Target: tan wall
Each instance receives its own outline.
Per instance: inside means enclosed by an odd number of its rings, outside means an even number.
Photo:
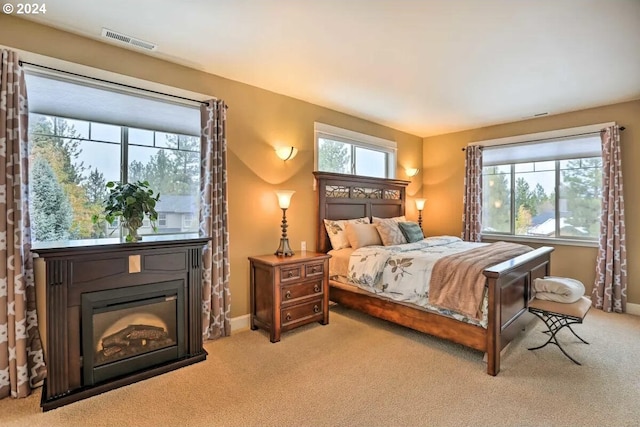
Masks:
[[[232,318],[249,313],[249,281],[248,256],[275,252],[280,236],[281,211],[278,207],[274,189],[288,189],[296,191],[287,214],[289,239],[293,250],[299,250],[301,241],[306,241],[309,249],[315,248],[315,201],[313,187],[313,128],[316,121],[396,141],[398,145],[398,179],[407,179],[403,167],[420,167],[423,143],[421,138],[305,102],[131,51],[13,17],[0,14],[0,45],[38,54],[200,93],[212,95],[225,100],[230,107],[228,113],[228,186],[230,238]],[[272,147],[278,142],[296,146],[300,151],[296,158],[285,163],[276,157]],[[421,191],[421,173],[408,188],[408,194],[415,195]],[[414,204],[409,203],[408,218],[417,218]]]
[[[640,256],[640,224],[637,220],[640,215],[640,169],[636,164],[640,156],[640,100],[547,117],[476,129],[424,139],[423,166],[423,194],[427,201],[424,214],[425,233],[461,235],[462,198],[464,179],[464,153],[460,150],[471,142],[614,121],[627,128],[621,135],[626,227],[628,278],[628,302],[640,305],[640,263],[635,262]],[[595,275],[596,248],[557,245],[552,257],[552,274],[576,278],[584,282],[590,293]]]

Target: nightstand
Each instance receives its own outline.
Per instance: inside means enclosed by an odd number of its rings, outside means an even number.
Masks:
[[[259,328],[269,331],[271,343],[280,341],[281,332],[287,331],[306,324],[317,321],[324,325],[328,324],[329,318],[328,261],[331,255],[311,252],[305,252],[288,257],[272,255],[249,257],[250,265],[250,285],[251,329],[255,330]]]

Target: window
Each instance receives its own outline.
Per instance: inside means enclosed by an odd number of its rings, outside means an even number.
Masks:
[[[315,159],[315,168],[319,171],[332,172],[384,178],[394,178],[396,161],[396,142],[319,123],[315,123],[315,148],[316,152]]]
[[[167,214],[163,212],[159,212],[158,215],[158,227],[167,227]]]
[[[599,236],[599,227],[602,192],[602,161],[599,135],[591,133],[586,135],[548,139],[544,141],[488,146],[483,149],[483,197],[482,234],[504,234],[534,238],[553,238],[595,241]]]
[[[34,241],[45,241],[118,237],[120,232],[117,222],[110,226],[105,222],[93,224],[91,217],[102,212],[102,202],[108,193],[105,185],[108,181],[131,182],[140,180],[149,182],[152,189],[161,195],[156,209],[159,214],[158,224],[163,226],[162,233],[179,233],[184,231],[178,222],[175,228],[168,227],[167,214],[178,211],[194,214],[199,211],[199,114],[197,108],[173,105],[164,101],[123,94],[40,76],[27,74],[30,100],[29,132],[30,144],[30,211]],[[140,234],[153,234],[149,221],[145,220]],[[181,118],[176,121],[168,117],[170,110]],[[72,115],[62,116],[57,111]],[[87,96],[96,97],[88,101]]]
[[[194,216],[192,213],[188,213],[183,215],[183,220],[182,225],[183,229],[191,229],[193,225],[194,220]]]

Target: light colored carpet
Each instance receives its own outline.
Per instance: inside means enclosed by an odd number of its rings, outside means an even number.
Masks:
[[[635,426],[640,424],[640,317],[591,310],[583,323],[574,329],[592,345],[581,344],[566,330],[559,335],[568,352],[582,362],[583,366],[574,365],[553,345],[534,352],[525,349],[545,342],[541,321],[535,320],[529,331],[511,345],[503,356],[502,371],[497,377],[487,376],[481,353],[339,307],[332,307],[329,325],[312,324],[283,334],[281,343],[272,344],[264,331],[244,331],[204,345],[209,354],[206,361],[44,413],[39,409],[40,391],[25,399],[0,401],[0,426],[37,426],[302,426],[419,426]]]

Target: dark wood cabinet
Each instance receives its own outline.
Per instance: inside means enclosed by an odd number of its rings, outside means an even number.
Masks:
[[[122,243],[116,239],[40,243],[32,249],[45,261],[45,277],[38,286],[45,297],[45,311],[38,314],[46,324],[45,343],[48,375],[43,389],[41,407],[47,410],[161,373],[206,359],[202,341],[202,313],[201,260],[203,247],[209,239],[190,235],[171,236],[146,236],[144,241],[136,243]],[[174,330],[175,342],[169,349],[150,350],[146,353],[104,365],[114,372],[105,381],[91,370],[94,344],[85,340],[92,338],[85,333],[88,327],[84,322],[94,317],[84,314],[89,307],[84,302],[94,300],[99,296],[112,300],[125,307],[132,305],[145,310],[158,300],[169,301],[169,306],[173,308],[162,321],[173,322],[173,326],[166,326],[167,330]],[[138,320],[152,318],[151,311],[142,311],[144,317],[136,317],[132,308],[123,309],[122,313],[131,313],[126,317]],[[130,365],[115,370],[110,368],[123,361]],[[163,352],[175,354],[172,358],[155,356]],[[100,313],[110,310],[100,305]]]
[[[270,333],[271,343],[280,341],[281,333],[305,324],[317,321],[324,325],[328,324],[329,320],[328,261],[331,256],[321,253],[308,252],[288,257],[269,255],[250,257],[251,329],[255,330],[259,328],[266,330]]]

